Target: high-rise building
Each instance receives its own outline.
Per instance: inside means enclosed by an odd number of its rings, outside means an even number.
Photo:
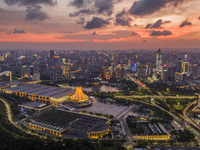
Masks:
[[[132,70],[135,74],[137,71],[137,63],[136,62],[132,62],[131,67],[131,72]]]
[[[194,79],[200,78],[199,77],[198,71],[199,73],[198,68],[199,68],[197,64],[192,65],[190,66],[191,68],[191,74]]]
[[[33,81],[39,81],[40,79],[40,72],[38,71],[34,71],[33,76]]]
[[[156,52],[156,67],[158,72],[161,72],[163,70],[161,68],[163,61],[162,62],[163,55],[160,49]]]
[[[54,53],[55,55],[54,50],[50,50],[50,59],[53,59],[54,57]]]
[[[185,58],[183,62],[182,60],[182,73],[185,74],[189,74],[190,73],[189,69],[190,63],[188,61],[187,55],[185,55]]]
[[[182,73],[184,74],[188,74],[189,72],[189,62],[183,61],[182,64]]]
[[[164,81],[168,78],[167,74],[168,76],[167,72],[168,74],[167,65],[163,65],[162,67],[161,65],[161,71],[162,69],[161,74],[161,80]]]
[[[182,73],[182,59],[180,58],[179,57],[176,68],[176,72]]]
[[[183,81],[183,74],[178,72],[175,72],[175,81],[178,82]]]

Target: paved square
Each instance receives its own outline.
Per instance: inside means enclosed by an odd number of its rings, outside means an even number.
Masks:
[[[129,106],[125,106],[116,104],[112,104],[100,102],[97,100],[95,100],[93,104],[89,107],[83,108],[81,108],[81,110],[85,110],[91,112],[104,114],[113,115],[114,117],[120,113],[121,112],[129,108],[127,107]]]

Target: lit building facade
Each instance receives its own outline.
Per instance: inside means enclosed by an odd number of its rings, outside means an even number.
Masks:
[[[156,67],[158,72],[161,72],[161,68],[163,61],[163,55],[160,49],[159,49],[156,54]]]
[[[70,101],[77,104],[88,102],[89,98],[88,96],[83,93],[82,88],[83,87],[76,87],[76,91],[75,94],[70,97]]]
[[[134,140],[170,140],[170,136],[172,135],[141,135],[137,136],[133,136]]]

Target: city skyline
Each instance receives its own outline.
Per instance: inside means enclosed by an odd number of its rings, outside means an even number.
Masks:
[[[200,7],[200,2],[196,0],[188,1],[184,0],[112,0],[108,1],[104,0],[69,0],[71,1],[55,0],[36,1],[30,0],[4,0],[0,2],[0,45],[1,49],[56,49],[81,49],[85,50],[90,49],[134,49],[171,48],[200,48],[200,15],[198,11]]]

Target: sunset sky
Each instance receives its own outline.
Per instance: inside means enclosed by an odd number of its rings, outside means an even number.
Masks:
[[[200,48],[200,0],[0,0],[0,50],[5,49],[74,49],[117,49],[131,49],[174,48]]]

